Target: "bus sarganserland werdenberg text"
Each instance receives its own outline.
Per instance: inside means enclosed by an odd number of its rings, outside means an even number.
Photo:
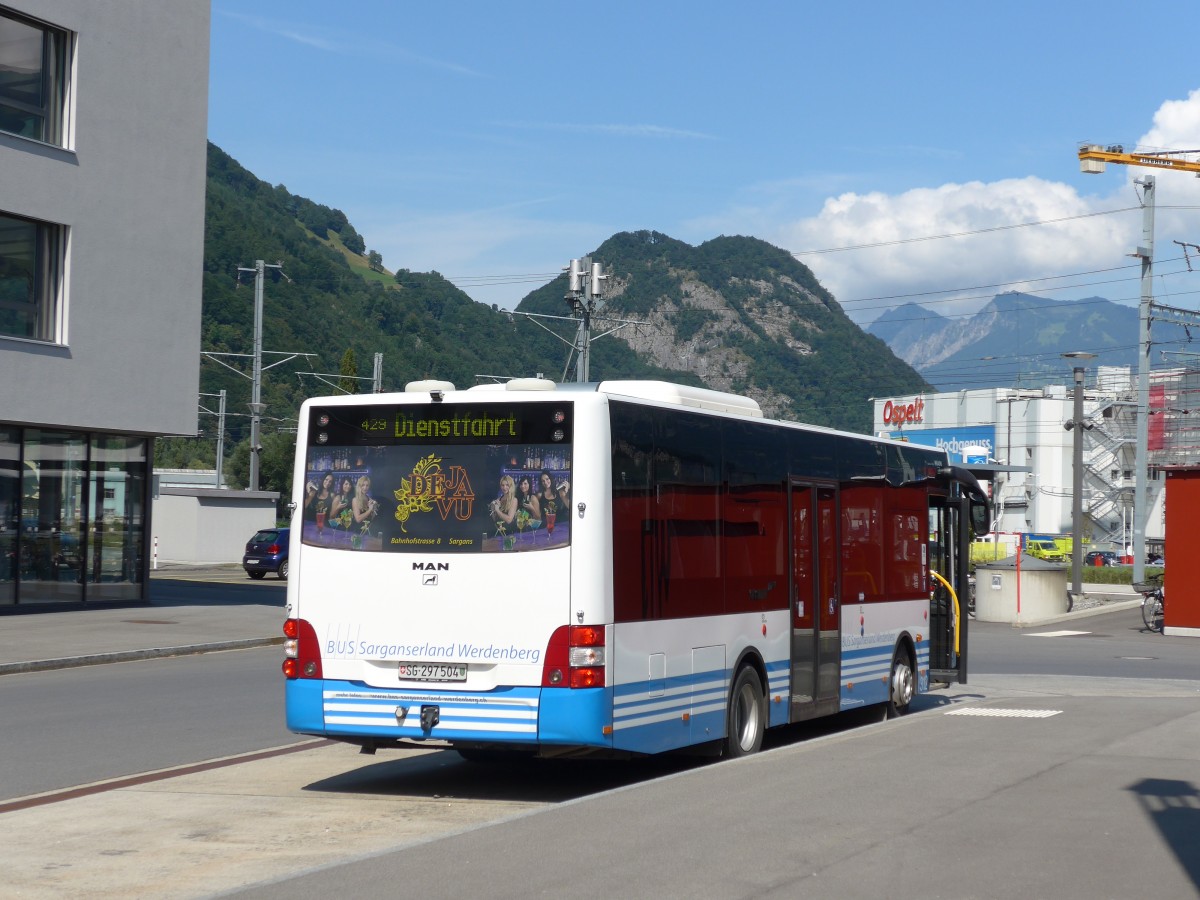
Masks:
[[[441,381],[412,383],[404,393],[312,399],[302,406],[294,490],[301,540],[293,537],[286,626],[286,710],[289,729],[374,749],[415,744],[453,747],[469,758],[603,754],[625,756],[692,747],[740,756],[759,749],[765,729],[871,704],[896,715],[933,681],[965,681],[965,643],[956,595],[965,596],[971,520],[985,521],[987,502],[975,478],[935,448],[764,419],[754,400],[655,381],[560,385],[536,378],[460,391]]]

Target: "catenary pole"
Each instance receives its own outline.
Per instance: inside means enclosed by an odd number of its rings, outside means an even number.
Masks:
[[[1142,186],[1143,225],[1142,240],[1135,253],[1141,260],[1137,387],[1135,484],[1132,531],[1133,582],[1145,581],[1145,541],[1148,512],[1147,504],[1149,409],[1149,387],[1151,360],[1151,314],[1153,299],[1153,267],[1155,200],[1155,176],[1147,175],[1135,182]]]

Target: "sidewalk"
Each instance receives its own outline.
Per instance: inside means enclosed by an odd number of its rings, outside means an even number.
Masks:
[[[149,603],[66,605],[61,608],[43,607],[34,611],[0,614],[0,675],[281,644],[286,601],[286,583],[272,578],[251,582],[238,564],[205,566],[162,565],[152,572]],[[1139,605],[1141,596],[1112,585],[1096,585],[1093,593],[1084,585],[1088,597],[1071,612],[1014,627],[1039,627]]]
[[[161,566],[151,574],[149,603],[134,603],[45,606],[26,612],[18,610],[0,616],[0,675],[280,644],[286,603],[286,582],[270,578],[260,582],[249,581],[238,564],[207,566]]]

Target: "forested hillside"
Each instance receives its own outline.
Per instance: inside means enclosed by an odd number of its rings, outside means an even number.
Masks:
[[[436,272],[383,271],[380,258],[341,212],[262,181],[214,145],[209,145],[203,292],[201,408],[216,412],[218,391],[226,390],[225,470],[230,483],[245,486],[248,469],[250,358],[253,347],[253,273],[241,272],[262,258],[270,265],[264,291],[262,400],[265,404],[260,486],[288,496],[296,414],[304,398],[348,389],[369,392],[374,354],[383,354],[383,390],[401,390],[409,380],[438,377],[467,388],[484,376],[562,378],[570,347],[525,317],[476,302]],[[804,266],[784,251],[756,239],[721,237],[695,248],[653,231],[616,234],[590,255],[612,272],[606,310],[647,323],[594,343],[591,360],[591,378],[662,378],[751,393],[774,415],[858,430],[870,429],[868,397],[920,390],[924,382],[880,341],[859,331]],[[160,439],[156,453],[157,467],[214,467],[217,417],[204,411],[198,438]],[[567,315],[565,275],[527,296],[519,311]],[[550,323],[561,336],[574,338],[572,321]]]

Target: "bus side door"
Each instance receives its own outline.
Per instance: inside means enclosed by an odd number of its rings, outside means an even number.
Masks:
[[[833,487],[792,482],[790,486],[792,635],[791,642],[791,688],[790,721],[798,721],[838,711],[840,703],[840,635],[838,525],[839,521],[837,490]]]

